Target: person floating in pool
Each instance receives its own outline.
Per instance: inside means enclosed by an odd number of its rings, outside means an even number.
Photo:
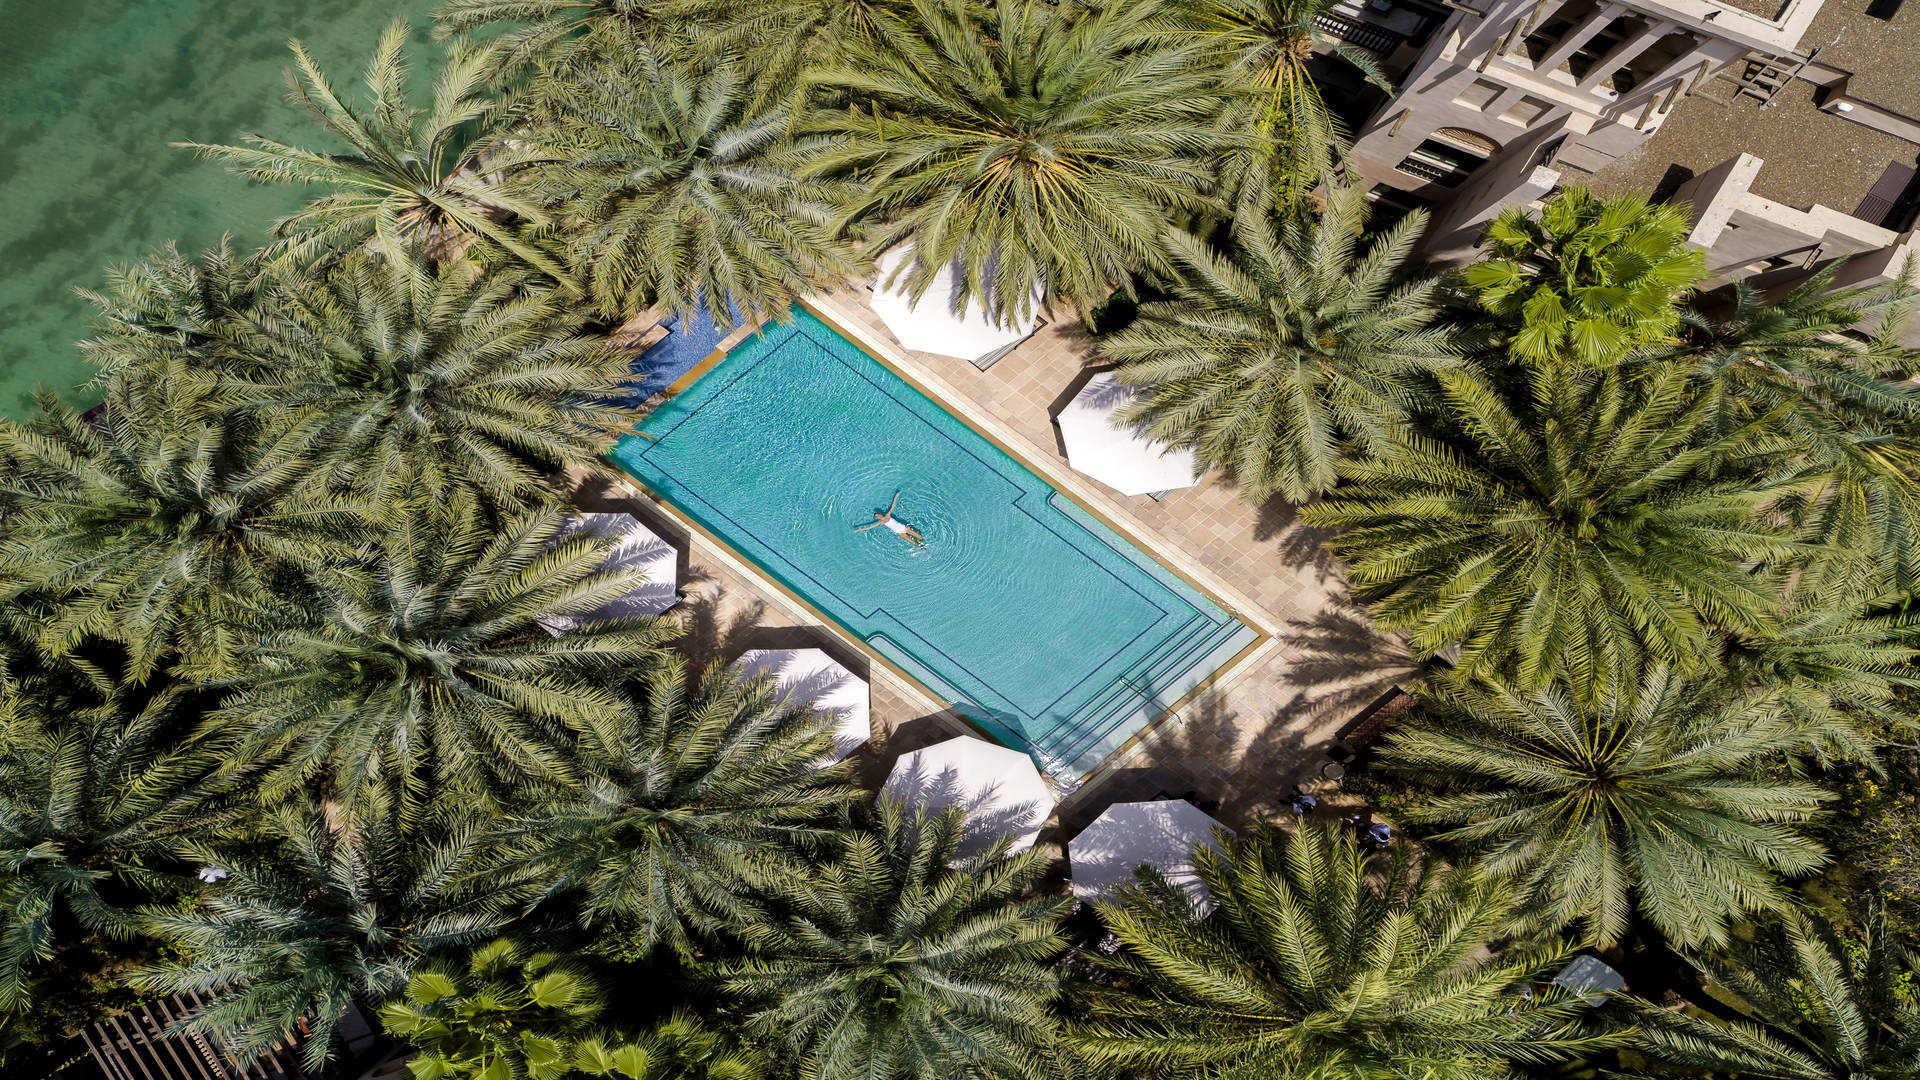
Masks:
[[[875,512],[874,516],[877,520],[872,524],[856,528],[855,532],[866,531],[877,527],[884,526],[895,535],[899,536],[917,548],[924,548],[926,539],[918,531],[893,517],[893,511],[897,508],[899,493],[895,492],[887,512]]]

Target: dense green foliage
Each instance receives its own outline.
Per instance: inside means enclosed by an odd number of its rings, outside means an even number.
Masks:
[[[1717,961],[1706,963],[1722,1002],[1736,1007],[1736,1014],[1679,1014],[1643,1006],[1636,1011],[1642,1026],[1639,1047],[1654,1065],[1635,1075],[1672,1080],[1698,1076],[1703,1071],[1762,1080],[1903,1080],[1920,1074],[1920,1005],[1912,982],[1917,964],[1905,945],[1890,935],[1878,911],[1867,916],[1862,937],[1849,939],[1820,917],[1796,913],[1770,925]]]
[[[1560,686],[1527,693],[1481,686],[1455,675],[1431,683],[1421,723],[1391,742],[1388,763],[1430,778],[1444,790],[1419,810],[1424,817],[1452,828],[1439,837],[1476,851],[1490,871],[1514,877],[1543,917],[1555,928],[1578,920],[1584,939],[1609,944],[1625,933],[1635,910],[1677,945],[1724,943],[1729,921],[1758,908],[1778,909],[1787,902],[1778,874],[1803,875],[1825,861],[1820,845],[1789,827],[1814,815],[1829,795],[1813,785],[1781,777],[1777,767],[1794,752],[1861,750],[1854,729],[1821,713],[1809,717],[1786,706],[1780,693],[1731,696],[1721,687],[1692,685],[1668,669],[1650,667],[1639,685],[1618,688],[1596,707],[1583,707]]]
[[[785,916],[744,927],[750,954],[722,971],[728,987],[759,1006],[748,1017],[749,1031],[777,1036],[800,1053],[805,1080],[865,1075],[920,1080],[948,1077],[1045,1077],[1055,1024],[1047,1007],[1059,977],[1047,964],[1064,946],[1055,923],[1071,902],[1063,898],[1021,895],[1046,869],[1043,857],[1032,851],[1010,856],[1005,836],[972,855],[959,854],[964,818],[960,811],[910,811],[883,799],[869,828],[845,832],[838,838],[836,858],[785,879],[779,897]]]
[[[1386,439],[1414,410],[1428,374],[1455,350],[1447,334],[1434,326],[1436,280],[1402,281],[1407,260],[1426,220],[1415,213],[1364,247],[1366,204],[1357,191],[1338,191],[1322,216],[1288,208],[1270,231],[1263,214],[1239,225],[1232,254],[1180,233],[1171,244],[1181,269],[1177,298],[1143,304],[1131,326],[1102,338],[1102,353],[1121,362],[1115,378],[1149,390],[1126,414],[1166,444],[1192,447],[1201,461],[1230,471],[1248,499],[1257,502],[1276,492],[1301,502],[1334,485],[1343,445],[1349,438],[1368,445]]]
[[[1133,1075],[1165,1077],[1310,1076],[1320,1080],[1413,1076],[1452,1080],[1509,1076],[1511,1061],[1548,1061],[1602,1041],[1577,1029],[1579,1005],[1557,997],[1521,997],[1517,987],[1545,972],[1556,958],[1551,952],[1512,951],[1494,962],[1485,956],[1514,914],[1511,890],[1478,871],[1449,869],[1397,846],[1387,866],[1373,868],[1351,834],[1333,827],[1304,825],[1290,836],[1268,826],[1220,851],[1203,847],[1196,852],[1196,871],[1215,910],[1209,911],[1156,875],[1101,912],[1124,948],[1099,961],[1112,977],[1084,991],[1085,1019],[1068,1041],[1092,1060],[1122,1065]]]
[[[1707,285],[1681,209],[1572,190],[1492,223],[1480,261],[1444,277],[1414,273],[1424,215],[1376,230],[1314,73],[1315,49],[1380,81],[1370,57],[1327,37],[1328,0],[446,0],[436,15],[449,46],[426,109],[407,103],[403,24],[375,46],[364,106],[340,95],[297,44],[290,87],[333,145],[190,146],[254,179],[319,186],[258,253],[162,251],[111,276],[90,341],[103,406],[0,422],[0,1032],[46,1039],[101,987],[206,1000],[184,1023],[244,1059],[291,1041],[314,1068],[338,1054],[356,1004],[413,1047],[416,1080],[1053,1080],[1473,1080],[1593,1067],[1664,1080],[1886,1080],[1916,1076],[1912,888],[1914,617],[1920,546],[1920,355],[1901,345],[1911,288],[1835,289],[1837,264],[1778,295]],[[598,616],[637,584],[563,502],[634,418],[619,323],[704,309],[720,324],[778,318],[798,296],[850,286],[890,250],[911,293],[953,266],[964,305],[1004,318],[1078,309],[1155,439],[1194,450],[1256,504],[1303,500],[1375,624],[1444,666],[1361,772],[1411,831],[1381,857],[1325,823],[1254,827],[1195,859],[1211,908],[1150,872],[1113,902],[1073,914],[1046,851],[961,853],[962,815],[874,805],[857,783],[877,762],[829,765],[832,721],[728,666],[690,667],[683,619]],[[1582,944],[1632,970],[1637,998],[1594,1008],[1541,981]],[[1056,841],[1112,790],[1096,783],[1062,806]]]

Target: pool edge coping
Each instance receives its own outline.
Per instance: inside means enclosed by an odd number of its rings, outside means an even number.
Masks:
[[[1214,575],[1188,560],[1171,558],[1162,543],[1150,541],[1091,500],[1099,496],[1082,490],[1077,480],[1067,480],[1050,464],[1040,463],[1002,437],[1013,433],[990,430],[981,421],[1000,425],[993,417],[977,417],[956,403],[969,400],[846,316],[835,302],[823,296],[797,299],[795,303],[969,429],[1075,504],[1254,633],[1254,639],[1201,679],[1086,772],[1068,782],[1061,777],[1061,801],[1121,766],[1166,730],[1185,708],[1216,687],[1224,687],[1245,674],[1256,658],[1276,648],[1276,635],[1264,619],[1248,614],[1248,608],[1259,609],[1226,584],[1209,580]],[[849,644],[939,706],[938,715],[957,717],[972,731],[1004,746],[955,703],[949,702],[787,586],[619,464],[608,454],[602,456],[657,506],[725,553],[736,570],[750,571],[750,578],[767,584]],[[686,390],[743,343],[750,334],[716,349],[663,392],[669,399]]]

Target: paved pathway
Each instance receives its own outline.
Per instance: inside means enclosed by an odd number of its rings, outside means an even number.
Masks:
[[[1110,803],[1193,792],[1201,802],[1218,802],[1217,816],[1233,827],[1286,811],[1287,796],[1297,782],[1322,795],[1329,809],[1344,802],[1318,774],[1335,731],[1391,685],[1409,685],[1417,666],[1398,641],[1374,633],[1350,601],[1338,567],[1321,546],[1322,536],[1300,525],[1286,503],[1245,506],[1233,485],[1216,474],[1158,500],[1126,496],[1070,471],[1051,418],[1078,390],[1095,358],[1089,336],[1070,318],[1053,322],[983,373],[966,361],[920,353],[903,354],[903,367],[938,393],[953,396],[966,415],[1154,548],[1153,553],[1212,586],[1274,638],[1223,684],[1218,684],[1066,798],[1055,835],[1071,835]],[[749,647],[820,644],[856,671],[872,676],[875,742],[857,758],[867,779],[877,784],[896,755],[967,729],[937,701],[843,645],[796,604],[707,540],[682,528],[635,490],[592,481],[580,483],[574,501],[592,509],[618,507],[641,514],[686,552],[681,574],[688,600],[675,613],[689,629],[681,647],[697,662],[731,659]],[[821,305],[899,354],[897,343],[867,307],[863,290],[830,297]]]

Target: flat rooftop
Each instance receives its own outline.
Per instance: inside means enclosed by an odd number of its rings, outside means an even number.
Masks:
[[[1848,95],[1897,113],[1920,120],[1920,0],[1831,0],[1826,0],[1799,44],[1803,55],[1819,50],[1815,63],[1853,73]]]
[[[1821,88],[1796,79],[1764,109],[1755,98],[1743,96],[1726,105],[1699,94],[1685,100],[1652,138],[1597,173],[1590,185],[1605,194],[1669,192],[1681,181],[1702,173],[1745,151],[1765,161],[1751,190],[1757,195],[1803,209],[1817,203],[1850,214],[1891,163],[1913,165],[1920,156],[1920,146],[1816,108],[1815,97]],[[1731,89],[1723,80],[1705,88],[1716,95]]]

